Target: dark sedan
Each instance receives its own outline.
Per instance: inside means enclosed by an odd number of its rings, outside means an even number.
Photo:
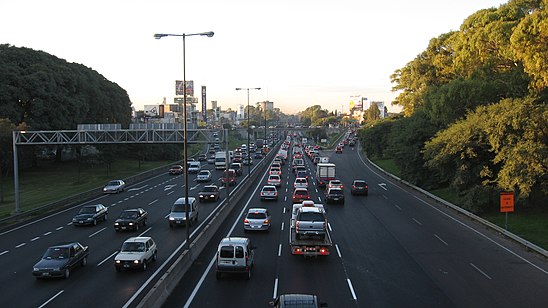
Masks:
[[[108,213],[108,208],[101,204],[97,204],[93,205],[87,205],[82,207],[77,215],[73,218],[72,223],[74,226],[85,225],[97,225],[97,221],[106,221]]]
[[[136,209],[132,209],[124,210],[116,220],[114,224],[114,229],[117,231],[131,230],[138,231],[141,226],[146,226],[146,221],[148,213],[142,208],[138,208]]]
[[[354,180],[352,185],[351,188],[351,194],[354,195],[368,195],[368,185],[365,180]]]
[[[39,262],[34,265],[32,273],[37,279],[44,278],[63,277],[68,278],[72,269],[78,266],[85,266],[87,263],[87,258],[89,254],[89,250],[88,246],[84,246],[77,242],[70,243],[65,243],[49,247]]]
[[[199,200],[200,202],[205,201],[217,201],[220,197],[220,191],[217,185],[209,185],[203,187],[202,191],[199,192]]]

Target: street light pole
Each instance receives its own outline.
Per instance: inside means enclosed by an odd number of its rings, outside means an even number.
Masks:
[[[250,152],[250,114],[249,109],[250,111],[249,98],[249,91],[252,90],[261,90],[261,88],[236,88],[237,91],[242,90],[247,90],[247,140],[247,146],[248,166],[248,178],[250,175],[251,168],[250,159],[251,161]]]
[[[188,198],[189,191],[188,186],[188,173],[187,130],[187,115],[186,92],[186,47],[185,38],[188,36],[203,36],[212,37],[215,33],[211,31],[209,32],[205,32],[189,34],[184,33],[182,34],[154,34],[154,38],[159,39],[170,36],[181,37],[183,38],[183,139],[184,155],[183,160],[184,176],[185,198],[185,210],[186,232],[186,244],[188,248],[190,245],[190,233],[189,210],[189,206],[190,206]]]

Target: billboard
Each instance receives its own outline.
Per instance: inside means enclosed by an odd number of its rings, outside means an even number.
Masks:
[[[189,96],[194,96],[194,84],[192,80],[188,81],[186,81],[186,95]],[[176,95],[180,95],[182,96],[184,95],[183,88],[183,81],[179,80],[176,80],[176,85],[175,83],[176,90],[175,88]]]
[[[144,113],[145,117],[163,117],[164,115],[164,106],[162,105],[145,105],[144,108]]]

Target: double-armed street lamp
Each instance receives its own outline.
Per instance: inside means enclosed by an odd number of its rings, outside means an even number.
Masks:
[[[187,146],[187,119],[186,88],[186,59],[185,54],[186,50],[185,42],[185,38],[189,36],[201,36],[214,37],[214,31],[205,32],[188,34],[185,33],[181,34],[166,34],[160,33],[154,34],[154,39],[159,39],[170,36],[177,37],[182,37],[183,41],[183,140],[184,154],[183,158],[184,176],[185,198],[185,210],[186,230],[187,238],[186,242],[187,248],[190,244],[190,234],[189,211],[189,206],[190,206],[188,198],[189,191],[188,186],[188,169]]]
[[[251,163],[250,165],[251,160],[250,153],[250,114],[249,95],[249,91],[252,90],[261,90],[261,88],[236,88],[237,91],[242,90],[247,90],[247,141],[247,151],[246,151],[248,158],[248,176],[249,178],[251,167]]]

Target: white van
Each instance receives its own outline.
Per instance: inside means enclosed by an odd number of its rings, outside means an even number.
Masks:
[[[192,162],[188,162],[188,173],[192,173],[194,174],[198,173],[201,169],[201,163],[198,161],[190,161]]]
[[[192,225],[192,222],[198,222],[198,207],[196,203],[196,197],[188,197],[188,203],[190,206],[186,206],[185,202],[187,198],[181,197],[176,200],[171,209],[170,213],[168,217],[169,226],[172,228],[176,226],[186,226],[186,217],[187,207],[188,209],[189,225]]]
[[[218,247],[216,258],[216,278],[220,280],[222,273],[242,273],[246,275],[246,279],[251,279],[251,271],[254,261],[254,251],[255,247],[251,245],[251,242],[249,238],[241,237],[228,237],[222,239]]]

